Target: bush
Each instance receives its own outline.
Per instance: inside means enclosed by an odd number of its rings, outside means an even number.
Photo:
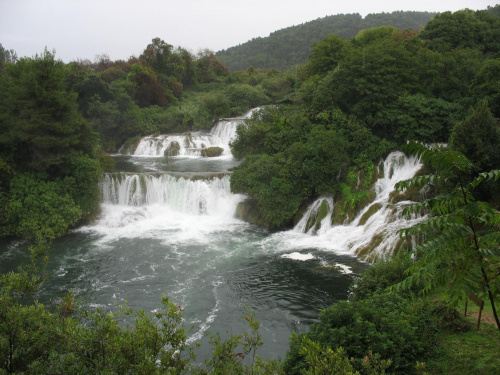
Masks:
[[[23,174],[11,180],[9,211],[8,218],[13,230],[13,234],[29,239],[33,239],[43,242],[48,241],[66,234],[69,229],[82,217],[82,211],[74,201],[70,195],[62,191],[60,184],[45,180],[32,174]]]
[[[398,283],[405,279],[405,271],[412,263],[411,258],[405,254],[399,254],[392,258],[387,260],[380,260],[374,264],[363,273],[361,277],[356,280],[350,289],[352,293],[350,300],[357,301],[365,299],[370,297],[376,293],[382,292],[389,287]]]
[[[366,356],[370,354],[379,355],[382,360],[391,360],[390,372],[407,374],[413,372],[417,360],[421,360],[427,357],[435,350],[435,336],[439,327],[430,314],[428,305],[423,304],[415,305],[408,300],[400,296],[387,293],[373,295],[367,299],[352,302],[342,301],[320,312],[320,322],[313,325],[310,332],[292,337],[290,345],[290,350],[287,354],[285,362],[285,370],[287,374],[299,374],[309,367],[301,353],[301,338],[305,335],[312,340],[318,342],[325,348],[336,350],[341,347],[345,349],[347,356],[354,358],[354,368],[361,371]]]

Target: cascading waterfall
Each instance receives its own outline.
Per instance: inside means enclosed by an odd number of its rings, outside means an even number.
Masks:
[[[304,332],[317,318],[318,311],[338,300],[346,299],[352,275],[360,274],[368,265],[354,257],[384,230],[384,238],[374,251],[382,256],[391,250],[383,244],[397,242],[396,230],[409,222],[397,218],[405,202],[390,203],[389,195],[396,181],[412,176],[421,167],[417,160],[405,157],[402,153],[392,153],[383,165],[384,175],[376,184],[376,199],[370,205],[380,204],[380,208],[362,225],[360,219],[369,206],[349,224],[331,226],[331,215],[336,203],[332,197],[321,197],[312,205],[294,230],[271,232],[234,218],[236,206],[244,197],[230,193],[229,170],[238,164],[229,154],[229,145],[242,118],[222,120],[209,132],[143,138],[133,155],[115,155],[118,169],[126,172],[105,174],[100,185],[103,200],[99,219],[62,239],[54,241],[53,248],[57,255],[50,259],[49,270],[53,275],[39,297],[44,302],[72,290],[85,307],[112,309],[115,302],[123,304],[126,300],[132,308],[153,311],[160,308],[160,296],[164,294],[183,307],[184,319],[187,325],[195,327],[187,341],[200,341],[201,359],[211,357],[211,351],[203,351],[203,341],[209,348],[206,332],[242,332],[248,328],[246,322],[240,319],[246,305],[256,311],[256,319],[262,323],[260,333],[266,345],[265,358],[285,357],[291,332]],[[8,251],[4,251],[0,269],[10,263],[12,268],[19,264],[16,253],[23,259],[27,251],[18,244]],[[220,144],[225,149],[220,157],[202,158],[200,149]],[[166,150],[172,160],[162,160]]]
[[[223,149],[221,156],[230,157],[231,153],[229,143],[235,139],[237,126],[252,115],[258,108],[256,108],[239,117],[220,120],[209,132],[193,132],[182,134],[175,134],[143,137],[132,154],[134,156],[148,156],[153,157],[174,156],[183,156],[198,157],[202,156],[202,150],[214,147],[219,147]]]
[[[210,134],[206,133],[195,132],[188,134],[168,135],[150,136],[142,138],[137,147],[133,153],[134,156],[144,156],[161,157],[166,155],[169,156],[201,156],[201,150],[205,148],[219,146],[213,143],[213,140]]]
[[[104,207],[115,206],[130,209],[135,207],[136,211],[142,214],[144,209],[153,206],[160,207],[160,213],[170,212],[176,215],[182,214],[189,215],[204,215],[232,219],[237,204],[242,196],[231,194],[230,187],[229,175],[203,176],[198,176],[193,179],[169,174],[141,174],[117,173],[115,174],[105,174],[100,185],[102,194]],[[126,223],[130,222],[127,218]]]
[[[335,244],[337,250],[357,255],[361,258],[370,261],[390,255],[402,243],[397,230],[413,225],[423,219],[423,217],[404,218],[401,211],[411,201],[402,201],[395,203],[391,203],[390,194],[394,191],[394,187],[397,182],[407,179],[412,178],[422,165],[417,158],[405,156],[403,152],[392,152],[380,166],[383,170],[383,176],[377,180],[374,187],[376,195],[374,201],[361,210],[349,224],[343,225],[331,225],[331,218],[335,204],[333,197],[321,197],[311,204],[306,213],[293,230],[302,233],[316,234],[318,242],[325,241]],[[366,222],[360,223],[361,219],[370,210],[370,215]]]

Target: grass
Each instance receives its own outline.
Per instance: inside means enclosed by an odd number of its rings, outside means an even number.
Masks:
[[[467,319],[470,325],[470,330],[466,332],[454,333],[443,333],[440,338],[441,350],[439,356],[427,362],[425,374],[476,374],[481,375],[500,374],[500,332],[494,322],[491,306],[486,300],[479,329],[477,329],[477,320],[479,308],[469,300]],[[462,305],[461,313],[463,314],[464,310]]]

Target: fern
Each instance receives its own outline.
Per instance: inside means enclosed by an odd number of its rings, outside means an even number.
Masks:
[[[436,170],[436,174],[423,175],[399,182],[396,187],[399,191],[413,187],[434,186],[447,186],[447,191],[406,208],[403,213],[410,216],[421,213],[428,213],[428,218],[414,226],[400,230],[400,236],[412,236],[424,233],[426,240],[414,249],[416,258],[414,263],[406,272],[407,278],[392,288],[399,290],[407,290],[417,285],[421,287],[422,293],[428,293],[438,288],[444,289],[454,304],[471,293],[489,296],[497,326],[500,331],[500,324],[496,310],[494,296],[500,293],[500,213],[486,202],[476,201],[473,192],[480,184],[489,181],[497,182],[500,178],[500,170],[484,172],[472,178],[473,165],[466,156],[457,151],[450,150],[438,145],[429,146],[414,142],[407,144],[405,151],[416,155],[427,165]]]

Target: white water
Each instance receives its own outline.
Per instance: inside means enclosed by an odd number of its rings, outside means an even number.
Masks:
[[[195,215],[204,214],[216,216],[224,215],[231,216],[234,212],[237,203],[241,200],[240,196],[231,194],[229,175],[200,178],[193,180],[168,174],[159,174],[155,175],[145,174],[105,174],[100,185],[103,197],[103,205],[138,206],[160,205],[177,212]]]
[[[252,115],[257,109],[253,109],[240,117],[220,120],[209,132],[195,132],[184,134],[149,136],[142,138],[132,155],[137,156],[163,157],[168,149],[174,147],[179,149],[177,156],[183,156],[200,157],[202,149],[213,147],[219,147],[223,149],[222,156],[231,157],[231,153],[229,143],[235,139],[237,126]]]
[[[230,193],[229,176],[218,171],[226,171],[235,165],[230,155],[214,158],[202,158],[198,156],[174,157],[172,164],[162,164],[157,156],[164,156],[158,143],[151,142],[141,155],[123,157],[135,172],[105,175],[101,185],[103,200],[100,217],[96,222],[54,242],[49,267],[53,275],[40,297],[41,301],[64,295],[67,290],[73,290],[84,306],[112,309],[114,302],[123,303],[126,299],[132,308],[152,311],[160,307],[160,296],[164,294],[183,307],[186,326],[194,325],[188,342],[198,341],[207,344],[206,332],[229,334],[242,332],[248,327],[240,319],[245,305],[256,311],[256,318],[260,323],[265,352],[257,353],[266,358],[285,357],[291,332],[304,332],[317,318],[318,311],[347,296],[347,289],[352,279],[367,267],[354,256],[355,250],[369,240],[373,234],[385,229],[394,233],[398,226],[407,225],[407,221],[388,222],[392,210],[387,198],[396,181],[412,176],[419,167],[418,161],[406,158],[400,153],[391,154],[384,167],[385,175],[377,184],[377,201],[385,205],[363,226],[357,225],[358,217],[349,225],[331,227],[328,214],[317,232],[302,233],[306,223],[301,221],[294,230],[272,233],[236,219],[234,214],[237,203],[244,197]],[[205,136],[211,136],[210,144],[228,145],[239,122],[231,120],[222,122]],[[3,255],[0,270],[10,263],[13,270],[19,263],[15,255],[27,252],[14,243]],[[310,212],[319,209],[323,197],[310,207]],[[331,212],[335,200],[326,198]],[[215,172],[214,164],[221,168]]]
[[[393,248],[399,239],[398,230],[415,224],[423,219],[423,217],[416,217],[409,219],[402,215],[403,208],[412,202],[404,201],[393,204],[389,202],[389,197],[396,183],[413,177],[422,166],[419,160],[414,157],[407,157],[401,152],[392,152],[382,164],[384,174],[375,184],[376,199],[369,205],[359,212],[352,222],[345,225],[332,225],[330,218],[333,211],[334,203],[333,197],[321,197],[313,202],[304,216],[293,230],[304,234],[308,218],[317,213],[322,202],[326,199],[329,209],[328,215],[323,219],[314,239],[319,246],[327,244],[326,248],[354,255],[358,251],[369,244],[375,236],[382,236],[381,242],[375,246],[370,258],[373,259],[386,257],[392,254]],[[361,217],[374,204],[380,204],[381,208],[372,215],[363,226],[359,224]],[[311,236],[316,232],[314,228],[310,228],[307,232]]]

